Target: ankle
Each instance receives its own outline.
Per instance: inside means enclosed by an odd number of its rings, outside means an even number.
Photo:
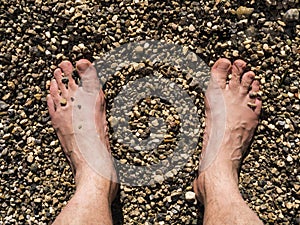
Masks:
[[[76,186],[76,187],[81,186],[85,184],[93,185],[97,185],[98,183],[102,183],[105,179],[94,170],[91,168],[85,163],[80,165],[76,168],[75,180]]]
[[[194,183],[194,190],[198,198],[201,202],[205,204],[209,197],[217,194],[223,196],[228,194],[226,193],[231,193],[234,191],[239,193],[238,188],[238,175],[237,170],[233,169],[231,165],[224,163],[213,163],[209,168],[204,171],[199,172],[198,176]]]

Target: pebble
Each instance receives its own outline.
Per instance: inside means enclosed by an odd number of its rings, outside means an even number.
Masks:
[[[155,175],[154,177],[154,181],[160,184],[163,183],[164,179],[165,178],[161,175]]]
[[[238,57],[239,55],[239,51],[235,50],[232,52],[232,54],[234,57]]]
[[[245,15],[249,15],[253,13],[254,9],[255,8],[249,8],[244,6],[240,6],[236,11],[236,13],[238,16]]]
[[[284,17],[283,17],[286,22],[296,22],[298,21],[299,23],[299,9],[293,8],[295,9],[289,9],[289,10],[285,12]]]
[[[32,163],[34,159],[34,156],[33,155],[29,155],[27,158],[27,162]]]
[[[197,56],[201,57],[210,67],[218,58],[226,56],[232,62],[237,58],[242,58],[247,62],[248,68],[254,71],[261,84],[263,108],[255,138],[242,165],[239,187],[250,207],[254,209],[265,224],[290,224],[298,220],[299,202],[294,196],[299,195],[298,168],[299,155],[297,151],[300,142],[299,129],[299,57],[299,8],[295,0],[273,1],[269,0],[251,1],[241,5],[230,1],[166,1],[161,4],[149,1],[105,1],[100,4],[93,0],[59,1],[24,1],[17,5],[12,1],[5,0],[1,6],[3,16],[0,21],[2,38],[0,52],[0,156],[1,174],[0,189],[2,224],[50,224],[73,195],[75,188],[72,172],[52,127],[46,104],[46,97],[49,92],[49,84],[58,63],[66,59],[75,62],[82,58],[99,59],[105,52],[129,42],[145,39],[154,40],[162,40],[180,45],[191,62],[197,62]],[[126,187],[121,185],[120,199],[123,217],[120,224],[202,224],[203,215],[190,186],[197,171],[203,133],[203,128],[199,133],[199,146],[191,157],[187,154],[189,162],[183,170],[160,171],[155,178],[158,182],[145,187]],[[147,108],[142,101],[138,103],[139,107],[132,119],[141,119],[133,133],[138,133],[140,138],[153,137],[153,144],[159,148],[146,152],[129,148],[121,144],[129,135],[112,142],[112,152],[124,164],[130,163],[153,164],[172,155],[177,133],[170,129],[182,129],[182,120],[170,120],[166,129],[152,136],[147,133],[149,127],[154,129],[164,123],[171,113],[170,107],[161,108],[160,99],[153,99],[153,109]],[[146,74],[138,70],[144,67],[166,72],[160,74],[181,85],[196,101],[199,118],[204,125],[203,102],[195,90],[197,81],[176,69],[161,66],[157,63],[143,61],[134,63],[129,69],[124,68],[117,73],[106,84],[105,91],[107,102],[107,111],[111,136],[116,127],[127,121],[109,114],[114,98],[128,81],[138,79]],[[141,55],[151,49],[150,44],[143,44],[135,49],[135,53]],[[120,171],[121,176],[127,176],[128,171]],[[184,107],[179,107],[177,112],[184,113]],[[110,68],[115,69],[120,64],[114,63]],[[190,55],[188,51],[193,51],[198,54]],[[166,142],[162,142],[166,134]]]
[[[141,46],[137,46],[135,49],[135,52],[138,53],[142,53],[144,50],[145,49]]]
[[[190,30],[192,32],[196,30],[195,26],[192,24],[190,24],[189,28],[189,32]]]
[[[194,201],[196,198],[196,196],[194,192],[190,191],[189,191],[185,193],[185,199],[188,201]]]

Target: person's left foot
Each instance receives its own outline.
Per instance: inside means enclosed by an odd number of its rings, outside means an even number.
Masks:
[[[111,159],[107,131],[104,94],[100,88],[100,85],[95,68],[88,60],[79,60],[76,65],[77,70],[81,78],[82,85],[79,87],[72,78],[73,66],[69,61],[63,61],[55,71],[54,74],[55,79],[51,81],[50,89],[50,93],[47,97],[47,103],[51,120],[66,155],[69,160],[75,176],[76,186],[83,185],[88,182],[93,182],[107,193],[111,202],[117,190],[117,179],[115,170]],[[100,172],[97,166],[105,167],[105,176]],[[63,82],[63,78],[68,80],[67,87]],[[90,163],[89,159],[93,159],[93,163]]]

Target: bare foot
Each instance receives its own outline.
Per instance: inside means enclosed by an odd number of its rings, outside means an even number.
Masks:
[[[257,95],[259,88],[259,82],[255,79],[255,75],[252,71],[244,73],[246,65],[245,61],[239,60],[235,61],[232,65],[228,59],[219,59],[212,68],[211,73],[211,80],[208,88],[205,94],[206,122],[206,127],[203,145],[203,151],[201,159],[198,178],[194,181],[194,189],[199,199],[203,202],[205,206],[210,204],[210,202],[214,202],[225,207],[232,207],[227,203],[234,202],[238,202],[241,206],[245,205],[239,196],[238,187],[238,171],[241,163],[242,157],[246,152],[258,123],[258,119],[261,109],[262,104]],[[214,135],[220,130],[225,132],[220,135]],[[229,74],[231,74],[231,79],[226,83]],[[216,148],[213,143],[220,143]],[[209,209],[216,209],[215,205]],[[236,224],[232,222],[223,224]]]
[[[47,97],[47,102],[52,124],[55,129],[66,155],[69,160],[75,176],[76,187],[87,185],[86,183],[93,183],[103,190],[104,196],[106,193],[110,203],[115,195],[117,188],[116,182],[117,178],[111,158],[107,134],[107,127],[105,109],[105,103],[104,94],[100,88],[99,81],[97,77],[96,70],[88,60],[81,60],[77,62],[76,68],[81,78],[82,85],[79,87],[72,78],[73,66],[69,61],[63,61],[59,66],[60,68],[56,69],[54,73],[55,80],[51,80],[50,93]],[[62,81],[63,77],[68,78],[68,84],[66,87]],[[102,173],[104,168],[105,173]]]

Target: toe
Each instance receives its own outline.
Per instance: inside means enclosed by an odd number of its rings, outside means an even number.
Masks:
[[[97,76],[97,72],[95,68],[92,64],[92,63],[87,60],[83,59],[79,61],[78,61],[76,65],[76,68],[81,78],[82,84],[83,89],[87,92],[93,92],[97,91],[97,93],[100,89],[100,84],[99,80]]]
[[[76,64],[76,68],[78,72],[81,77],[85,75],[84,74],[86,71],[92,64],[91,62],[85,59],[83,59],[79,60]]]
[[[63,97],[66,98],[67,96],[67,90],[65,86],[62,81],[62,72],[60,68],[57,68],[54,72],[54,76],[56,80],[58,87],[61,91]]]
[[[251,87],[252,85],[252,91],[254,92],[258,92],[260,89],[260,84],[258,80],[254,80],[254,81],[252,81],[252,83]],[[252,80],[254,79],[255,76],[253,72],[254,77],[253,75],[252,78]]]
[[[232,70],[232,75],[231,79],[229,83],[229,87],[232,89],[238,89],[238,88],[240,84],[241,77],[246,67],[246,62],[245,62],[242,60],[237,60],[233,63]]]
[[[59,66],[64,74],[64,75],[68,77],[69,83],[68,81],[68,86],[72,89],[76,88],[77,86],[75,82],[75,81],[72,76],[73,70],[74,69],[71,63],[72,62],[66,61],[64,61],[60,63]]]
[[[224,89],[226,86],[226,81],[231,69],[231,63],[228,59],[222,58],[218,60],[217,61],[213,66],[211,72],[212,83],[217,83],[219,87]]]
[[[254,97],[251,97],[251,94],[257,94],[257,91],[258,93],[260,89],[259,84],[260,86],[259,81],[255,80],[251,82],[251,90],[248,96],[248,101],[250,104],[250,106],[249,107],[253,109],[254,112],[258,115],[260,114],[262,106],[262,102],[259,98],[258,96],[254,95]]]
[[[245,73],[242,77],[240,89],[240,92],[245,95],[246,94],[248,94],[250,87],[253,83],[252,83],[255,77],[255,75],[252,71],[248,71],[250,72]]]
[[[47,96],[47,104],[49,113],[52,118],[54,114],[55,113],[55,109],[54,102],[51,95],[49,93]]]
[[[260,115],[262,107],[262,101],[260,99],[256,99],[255,103],[256,105],[256,109],[255,107],[254,111],[258,117],[259,114]]]
[[[52,100],[54,103],[55,108],[58,109],[56,108],[60,107],[60,102],[61,96],[59,95],[58,86],[56,80],[53,79],[51,82],[50,87],[50,94],[52,98]]]

